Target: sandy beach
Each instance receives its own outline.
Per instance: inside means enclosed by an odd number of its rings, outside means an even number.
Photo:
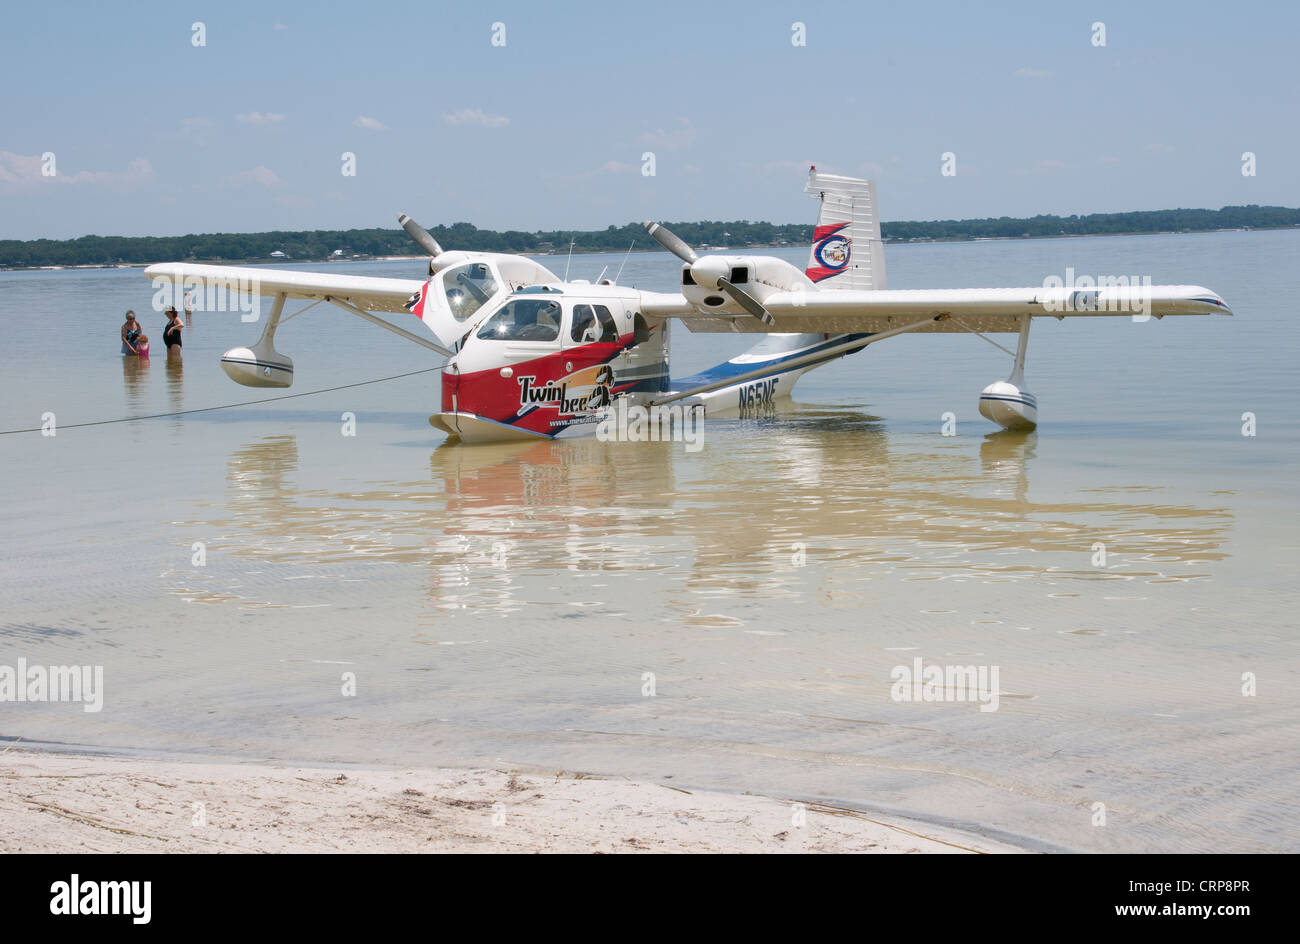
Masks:
[[[502,770],[308,768],[40,753],[14,748],[0,756],[0,853],[110,852],[156,853],[395,852],[484,853],[747,852],[960,853],[1021,851],[999,843],[924,824],[879,819],[869,813],[767,797],[684,790],[662,784],[591,778],[571,771],[556,774]]]

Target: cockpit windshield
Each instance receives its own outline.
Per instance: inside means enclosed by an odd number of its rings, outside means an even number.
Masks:
[[[449,308],[454,318],[459,322],[465,321],[477,311],[496,294],[498,287],[488,266],[479,262],[473,262],[447,269],[442,276],[442,282]]]
[[[549,299],[518,297],[511,299],[499,310],[488,319],[476,335],[479,339],[518,341],[555,341],[558,337],[562,314],[560,302]]]

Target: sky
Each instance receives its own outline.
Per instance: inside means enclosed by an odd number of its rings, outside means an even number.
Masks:
[[[424,3],[256,3],[192,0],[185,4],[9,4],[0,36],[0,239],[394,227],[401,211],[429,226],[464,221],[489,229],[596,229],[643,219],[813,221],[817,204],[802,192],[808,166],[876,179],[883,220],[1063,214],[1246,204],[1300,205],[1300,4],[1163,2],[891,3],[840,2]],[[1254,154],[1254,176],[1242,175],[1244,152]]]

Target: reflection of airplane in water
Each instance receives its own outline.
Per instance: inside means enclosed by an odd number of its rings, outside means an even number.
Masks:
[[[490,444],[472,450],[439,445],[430,455],[430,481],[390,482],[341,490],[299,490],[294,481],[299,459],[295,437],[270,437],[235,450],[228,463],[228,517],[209,523],[236,556],[303,566],[352,563],[402,563],[428,568],[435,602],[472,610],[518,600],[525,584],[531,598],[582,599],[584,583],[555,585],[557,571],[634,573],[671,597],[677,590],[788,596],[901,573],[1025,579],[1045,572],[1094,579],[1102,573],[1086,565],[1089,547],[1104,538],[1114,555],[1105,576],[1142,575],[1179,561],[1220,559],[1231,513],[1223,508],[1097,500],[1073,490],[1062,500],[1030,500],[1035,435],[996,433],[982,441],[975,457],[968,442],[937,451],[890,434],[869,414],[795,405],[766,424],[766,437],[746,436],[747,420],[720,421],[706,457],[687,455],[670,443],[608,444],[586,439]],[[814,569],[791,564],[800,554]],[[847,421],[859,435],[841,436]]]
[[[1004,430],[985,435],[980,447],[980,462],[986,481],[1005,483],[1012,486],[1011,492],[1018,503],[1028,502],[1028,478],[1026,470],[1028,460],[1033,459],[1037,438],[1036,432]],[[999,498],[1008,493],[1005,488],[998,491]]]

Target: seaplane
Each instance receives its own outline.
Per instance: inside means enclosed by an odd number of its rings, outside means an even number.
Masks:
[[[403,213],[397,221],[430,258],[423,279],[384,278],[267,268],[162,262],[143,270],[158,289],[184,293],[222,289],[273,299],[258,342],[226,351],[220,365],[233,381],[251,387],[289,387],[293,377],[293,359],[274,347],[287,300],[329,303],[442,357],[441,400],[428,422],[460,443],[591,435],[614,410],[703,410],[707,414],[765,415],[809,371],[903,333],[969,332],[1000,349],[1013,360],[1009,376],[985,387],[979,395],[980,414],[1007,430],[1031,430],[1038,424],[1038,401],[1025,385],[1025,362],[1031,323],[1037,318],[1128,316],[1134,318],[1233,314],[1221,297],[1202,286],[1137,284],[1124,278],[1022,288],[888,289],[874,181],[821,172],[813,166],[804,190],[821,202],[806,268],[766,254],[698,253],[661,224],[645,223],[649,235],[681,261],[679,292],[640,291],[609,280],[564,280],[536,260],[513,254],[444,250],[428,231]],[[675,379],[669,374],[669,333],[675,320],[693,332],[761,334],[754,347],[702,373]],[[1018,334],[1014,352],[988,335]],[[417,319],[405,327],[380,314]]]

